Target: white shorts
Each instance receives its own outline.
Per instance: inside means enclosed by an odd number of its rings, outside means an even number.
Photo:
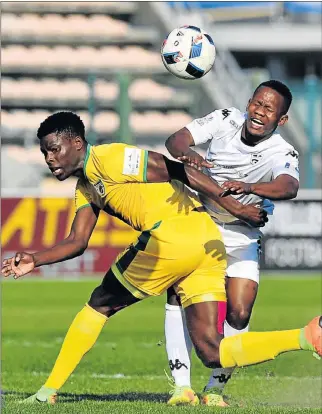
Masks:
[[[246,225],[231,224],[219,223],[218,221],[214,220],[218,226],[222,234],[227,254],[227,277],[235,277],[249,279],[259,283],[259,264],[261,249],[260,241],[262,234],[258,228],[252,228]]]

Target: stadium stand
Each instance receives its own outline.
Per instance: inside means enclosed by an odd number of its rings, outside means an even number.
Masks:
[[[220,41],[216,45],[218,53],[215,70],[207,76],[207,80],[196,84],[175,79],[164,69],[159,54],[160,43],[165,34],[179,22],[177,13],[171,22],[159,12],[160,4],[147,3],[143,6],[138,2],[3,2],[1,19],[2,33],[2,121],[1,134],[6,153],[16,167],[15,174],[19,175],[14,152],[28,159],[40,178],[30,181],[36,187],[46,173],[41,156],[30,156],[37,153],[36,127],[45,117],[56,110],[72,110],[78,112],[88,128],[90,140],[94,142],[109,142],[116,139],[146,146],[163,148],[162,144],[170,133],[182,127],[196,115],[204,114],[212,107],[222,107],[233,104],[239,106],[249,95],[249,84],[245,81],[264,69],[247,69],[247,73],[241,70],[229,50],[220,48]],[[188,12],[185,18],[194,18],[192,12],[202,10],[207,16],[207,23],[223,27],[227,24],[250,23],[269,23],[277,18],[289,21],[313,22],[321,14],[315,5],[304,5],[300,2],[265,2],[205,2],[179,2]],[[308,112],[303,81],[295,93],[299,116],[293,132],[299,132],[307,120],[304,114]],[[321,121],[319,117],[311,132],[314,137],[312,148],[320,150],[318,129]],[[6,188],[15,186],[13,175],[3,169],[2,185]],[[239,101],[235,101],[236,84],[240,91]],[[313,109],[315,115],[319,110],[321,102],[316,97],[318,104]],[[177,3],[169,2],[169,6],[177,8]],[[17,180],[24,184],[24,176]],[[262,78],[256,75],[256,82]]]

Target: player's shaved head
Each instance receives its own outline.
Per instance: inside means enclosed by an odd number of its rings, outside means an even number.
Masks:
[[[85,142],[85,127],[83,122],[79,116],[72,112],[68,111],[61,111],[53,114],[46,118],[40,125],[37,132],[37,137],[40,139],[50,134],[54,134],[59,135],[63,134],[65,138],[70,138],[81,137]]]
[[[254,90],[253,96],[255,96],[257,91],[262,87],[266,87],[271,89],[277,92],[284,98],[284,102],[281,116],[282,115],[287,113],[289,109],[292,102],[292,94],[289,88],[283,83],[277,80],[271,80],[263,82]]]

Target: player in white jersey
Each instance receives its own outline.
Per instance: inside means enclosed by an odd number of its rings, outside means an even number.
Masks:
[[[290,199],[296,197],[299,185],[298,152],[276,132],[277,127],[284,125],[288,119],[287,113],[293,97],[287,86],[278,81],[271,80],[260,84],[249,101],[245,113],[233,107],[214,111],[202,118],[196,119],[167,139],[166,146],[172,156],[197,168],[202,169],[222,186],[225,194],[233,194],[242,204],[257,203],[264,206],[268,213],[272,214],[274,206],[272,200]],[[227,253],[227,313],[224,328],[224,336],[231,336],[248,331],[250,318],[257,292],[259,280],[259,264],[261,231],[257,228],[253,228],[237,219],[209,199],[201,196],[203,203],[221,230]],[[178,302],[173,290],[169,290],[166,308],[165,329],[167,353],[170,367],[175,383],[174,392],[168,403],[171,405],[188,404],[191,387],[190,378],[190,358],[191,344]],[[202,397],[202,402],[207,405],[226,406],[221,393],[231,375],[232,369],[217,368],[213,371]],[[205,160],[189,147],[209,142]]]

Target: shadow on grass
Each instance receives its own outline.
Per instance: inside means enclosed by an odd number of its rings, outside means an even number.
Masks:
[[[169,398],[169,394],[163,393],[146,393],[142,392],[138,393],[132,392],[125,392],[127,393],[111,394],[104,395],[92,394],[79,394],[63,393],[59,393],[59,403],[71,403],[83,401],[118,401],[125,402],[123,401],[136,402],[140,401],[147,402],[156,402],[165,403]],[[31,394],[13,391],[2,391],[2,395],[5,400],[5,396],[12,396],[18,400],[22,400],[29,397]]]

